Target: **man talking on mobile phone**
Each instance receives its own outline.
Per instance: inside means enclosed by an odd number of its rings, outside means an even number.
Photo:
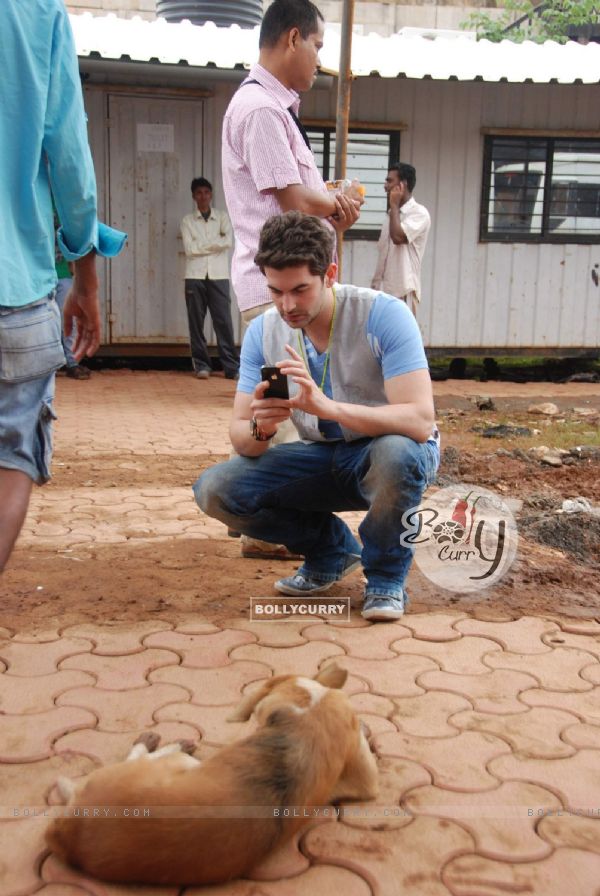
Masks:
[[[403,512],[419,505],[423,492],[435,477],[439,461],[439,438],[435,424],[431,382],[419,329],[408,307],[393,297],[373,290],[335,284],[331,231],[318,218],[292,211],[270,218],[262,228],[256,262],[265,277],[274,307],[252,322],[243,340],[240,373],[229,434],[238,456],[205,471],[194,485],[195,497],[202,511],[245,534],[271,542],[280,542],[306,558],[296,574],[277,581],[274,588],[282,594],[310,597],[321,593],[362,565],[367,582],[362,616],[370,620],[401,619],[406,603],[405,581],[412,561],[412,550],[401,544]],[[261,376],[262,366],[276,366],[288,378],[289,398],[264,398],[270,383]],[[279,426],[291,418],[300,441],[268,447]],[[362,547],[336,511],[367,510],[359,529]]]

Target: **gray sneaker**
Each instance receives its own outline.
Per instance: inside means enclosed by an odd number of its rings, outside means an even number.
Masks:
[[[341,574],[336,580],[323,582],[302,573],[297,573],[292,576],[276,581],[274,586],[277,591],[286,595],[303,595],[307,596],[324,592],[331,588],[335,583],[351,573],[361,565],[361,559],[359,555],[352,554],[348,554],[345,559],[345,563],[344,568]]]
[[[371,621],[391,621],[399,619],[404,615],[405,607],[408,603],[408,596],[404,593],[402,597],[398,597],[386,595],[366,595],[361,613],[362,617]]]

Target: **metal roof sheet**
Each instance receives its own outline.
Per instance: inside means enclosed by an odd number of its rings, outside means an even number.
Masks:
[[[543,44],[477,41],[468,35],[451,37],[431,31],[421,35],[400,32],[389,37],[353,34],[352,71],[355,76],[368,76],[447,79],[547,83],[600,83],[600,44],[592,43],[585,45],[572,42],[563,45],[548,41]],[[174,24],[160,18],[153,21],[120,18],[113,14],[99,16],[86,13],[70,15],[79,57],[95,55],[108,60],[130,59],[136,62],[158,62],[164,64],[185,64],[195,67],[213,66],[219,69],[249,68],[258,58],[258,28],[243,29],[235,25],[225,28],[209,23],[199,26],[186,22]],[[339,28],[328,26],[325,33],[325,43],[320,55],[323,70],[338,72],[340,37]]]

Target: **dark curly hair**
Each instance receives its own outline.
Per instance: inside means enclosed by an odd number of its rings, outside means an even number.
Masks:
[[[261,230],[258,251],[254,259],[255,263],[263,274],[266,267],[280,270],[290,267],[299,267],[306,264],[313,275],[317,275],[324,279],[327,270],[333,259],[334,243],[334,234],[319,218],[296,211],[289,211],[283,214],[273,216],[266,221]]]

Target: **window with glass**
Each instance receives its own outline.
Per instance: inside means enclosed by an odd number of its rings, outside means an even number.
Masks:
[[[600,242],[600,140],[584,138],[486,136],[485,143],[480,237],[485,241]]]
[[[345,233],[345,239],[361,238],[376,239],[381,229],[383,219],[387,209],[386,198],[383,186],[390,165],[399,161],[400,145],[400,131],[371,131],[351,128],[348,137],[346,178],[351,179],[357,178],[366,188],[365,202],[361,209],[361,215],[357,224]],[[335,148],[335,127],[306,126],[317,165],[325,180],[334,179]]]

